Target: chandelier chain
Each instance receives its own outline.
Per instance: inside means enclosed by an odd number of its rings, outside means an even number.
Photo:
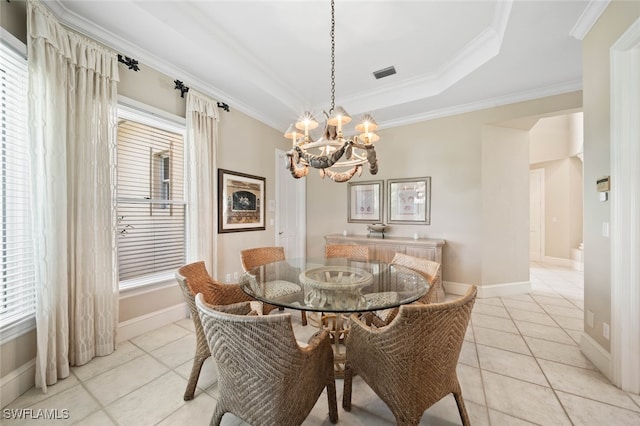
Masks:
[[[330,115],[333,111],[335,106],[335,5],[334,0],[331,0],[331,29],[330,33],[331,39],[331,107],[329,111]]]

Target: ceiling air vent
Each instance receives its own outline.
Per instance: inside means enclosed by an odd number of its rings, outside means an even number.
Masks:
[[[395,66],[391,66],[386,68],[375,71],[373,73],[376,79],[380,79],[388,76],[396,74]]]

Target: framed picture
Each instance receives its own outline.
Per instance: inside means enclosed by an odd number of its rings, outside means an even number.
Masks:
[[[265,178],[218,168],[218,233],[265,230]]]
[[[356,182],[348,182],[348,222],[378,223],[382,223],[383,219],[383,181]]]
[[[388,207],[389,205],[388,220],[389,223],[409,223],[430,224],[430,209],[431,177],[419,177],[421,178],[393,179],[388,180]]]

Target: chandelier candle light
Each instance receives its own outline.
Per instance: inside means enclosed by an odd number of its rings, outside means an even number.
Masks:
[[[374,119],[368,114],[363,115],[361,124],[356,125],[355,129],[359,134],[352,137],[345,137],[343,133],[343,125],[348,124],[352,119],[342,107],[335,107],[335,0],[331,0],[331,107],[329,114],[323,112],[327,119],[325,129],[321,138],[314,142],[310,135],[310,130],[317,128],[319,124],[310,111],[305,111],[296,123],[289,126],[284,135],[286,139],[292,139],[292,149],[286,153],[287,157],[287,167],[294,178],[301,178],[306,176],[310,167],[318,169],[321,177],[328,177],[335,182],[347,182],[356,174],[361,175],[363,165],[368,162],[370,173],[374,175],[378,172],[378,163],[373,143],[380,139],[375,132],[378,126]]]

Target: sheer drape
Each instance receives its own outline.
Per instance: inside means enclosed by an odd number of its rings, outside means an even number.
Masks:
[[[34,189],[34,225],[36,265],[36,302],[37,340],[36,385],[46,391],[46,387],[69,375],[69,365],[82,365],[94,357],[111,353],[115,348],[116,329],[118,313],[118,285],[116,261],[115,164],[118,71],[116,54],[86,38],[64,29],[42,4],[34,0],[28,1],[29,100],[30,132]]]
[[[217,102],[193,90],[187,91],[185,157],[187,196],[187,258],[188,262],[203,260],[213,276],[217,277],[217,268],[216,253],[217,249],[216,226],[217,220],[216,183],[217,179],[215,165],[216,149],[218,134],[218,119]]]

